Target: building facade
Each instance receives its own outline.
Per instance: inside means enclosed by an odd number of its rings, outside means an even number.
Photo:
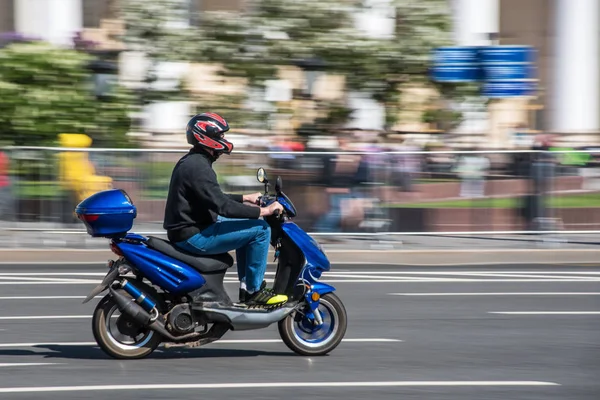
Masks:
[[[600,1],[593,0],[453,0],[456,42],[461,45],[531,45],[537,50],[537,67],[538,91],[534,98],[508,100],[494,105],[490,111],[490,134],[502,137],[512,124],[524,123],[532,130],[555,133],[573,143],[598,144],[600,129]]]
[[[489,136],[498,146],[506,146],[509,140],[509,132],[515,124],[522,124],[534,131],[555,132],[575,142],[597,142],[600,129],[600,0],[448,0],[453,11],[455,43],[459,45],[531,45],[537,49],[538,92],[533,97],[495,101],[485,110],[466,114],[467,120],[462,128],[469,135]],[[70,44],[75,33],[85,31],[89,38],[107,42],[107,31],[115,28],[115,6],[119,0],[0,0],[0,32],[18,32],[60,44]],[[383,36],[393,33],[394,26],[390,14],[385,11],[387,0],[369,0],[378,6],[357,17],[357,23],[368,35]],[[381,114],[378,104],[357,93],[350,93],[347,101],[360,110],[355,125],[373,124],[373,116]],[[180,0],[188,2],[190,9],[201,11],[224,10],[234,11],[242,9],[245,0]],[[210,84],[216,88],[223,86],[216,77],[209,78],[211,68],[194,66],[186,70],[201,69],[205,74],[204,82],[195,82],[199,86]],[[157,130],[169,130],[181,122],[176,118]],[[339,91],[338,85],[321,82],[319,87]],[[286,73],[297,81],[302,79],[297,74],[290,70]],[[166,66],[176,72],[187,69],[176,65]],[[129,74],[135,74],[135,67],[129,67]],[[129,60],[132,66],[137,61],[134,57]],[[178,114],[186,114],[182,107]],[[114,42],[106,46],[117,46]]]

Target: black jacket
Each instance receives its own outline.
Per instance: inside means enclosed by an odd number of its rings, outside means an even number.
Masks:
[[[167,200],[163,228],[167,231],[169,239],[173,242],[186,240],[215,222],[218,216],[233,218],[245,218],[258,219],[260,215],[260,208],[243,204],[243,195],[231,195],[223,193],[218,183],[216,174],[212,167],[213,161],[209,154],[202,150],[192,149],[189,153],[179,160],[172,173]]]

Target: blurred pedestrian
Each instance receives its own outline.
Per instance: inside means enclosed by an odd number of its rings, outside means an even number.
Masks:
[[[9,174],[9,159],[5,152],[0,152],[0,220],[11,220],[13,213],[14,197],[13,199],[11,184]]]
[[[325,190],[329,198],[329,211],[317,221],[314,228],[317,232],[325,233],[342,232],[343,213],[350,214],[353,212],[347,208],[352,206],[352,188],[355,182],[358,169],[360,162],[360,155],[346,154],[333,154],[325,160],[325,172],[324,181],[327,187]],[[348,152],[352,151],[350,139],[341,135],[338,139],[338,148],[339,152]]]
[[[462,180],[460,194],[461,197],[468,198],[482,198],[485,194],[485,178],[490,167],[490,162],[488,158],[481,154],[466,154],[461,157],[455,170]],[[469,150],[474,152],[474,149]]]

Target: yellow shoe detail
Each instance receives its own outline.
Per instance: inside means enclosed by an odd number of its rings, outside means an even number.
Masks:
[[[288,298],[286,295],[275,295],[268,300],[266,304],[270,305],[279,304],[287,302]]]

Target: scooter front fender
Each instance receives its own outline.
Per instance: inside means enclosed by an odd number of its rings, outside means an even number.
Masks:
[[[317,292],[321,296],[325,295],[325,294],[333,292],[336,290],[333,286],[321,282],[317,282],[312,285],[311,290],[313,292]]]

